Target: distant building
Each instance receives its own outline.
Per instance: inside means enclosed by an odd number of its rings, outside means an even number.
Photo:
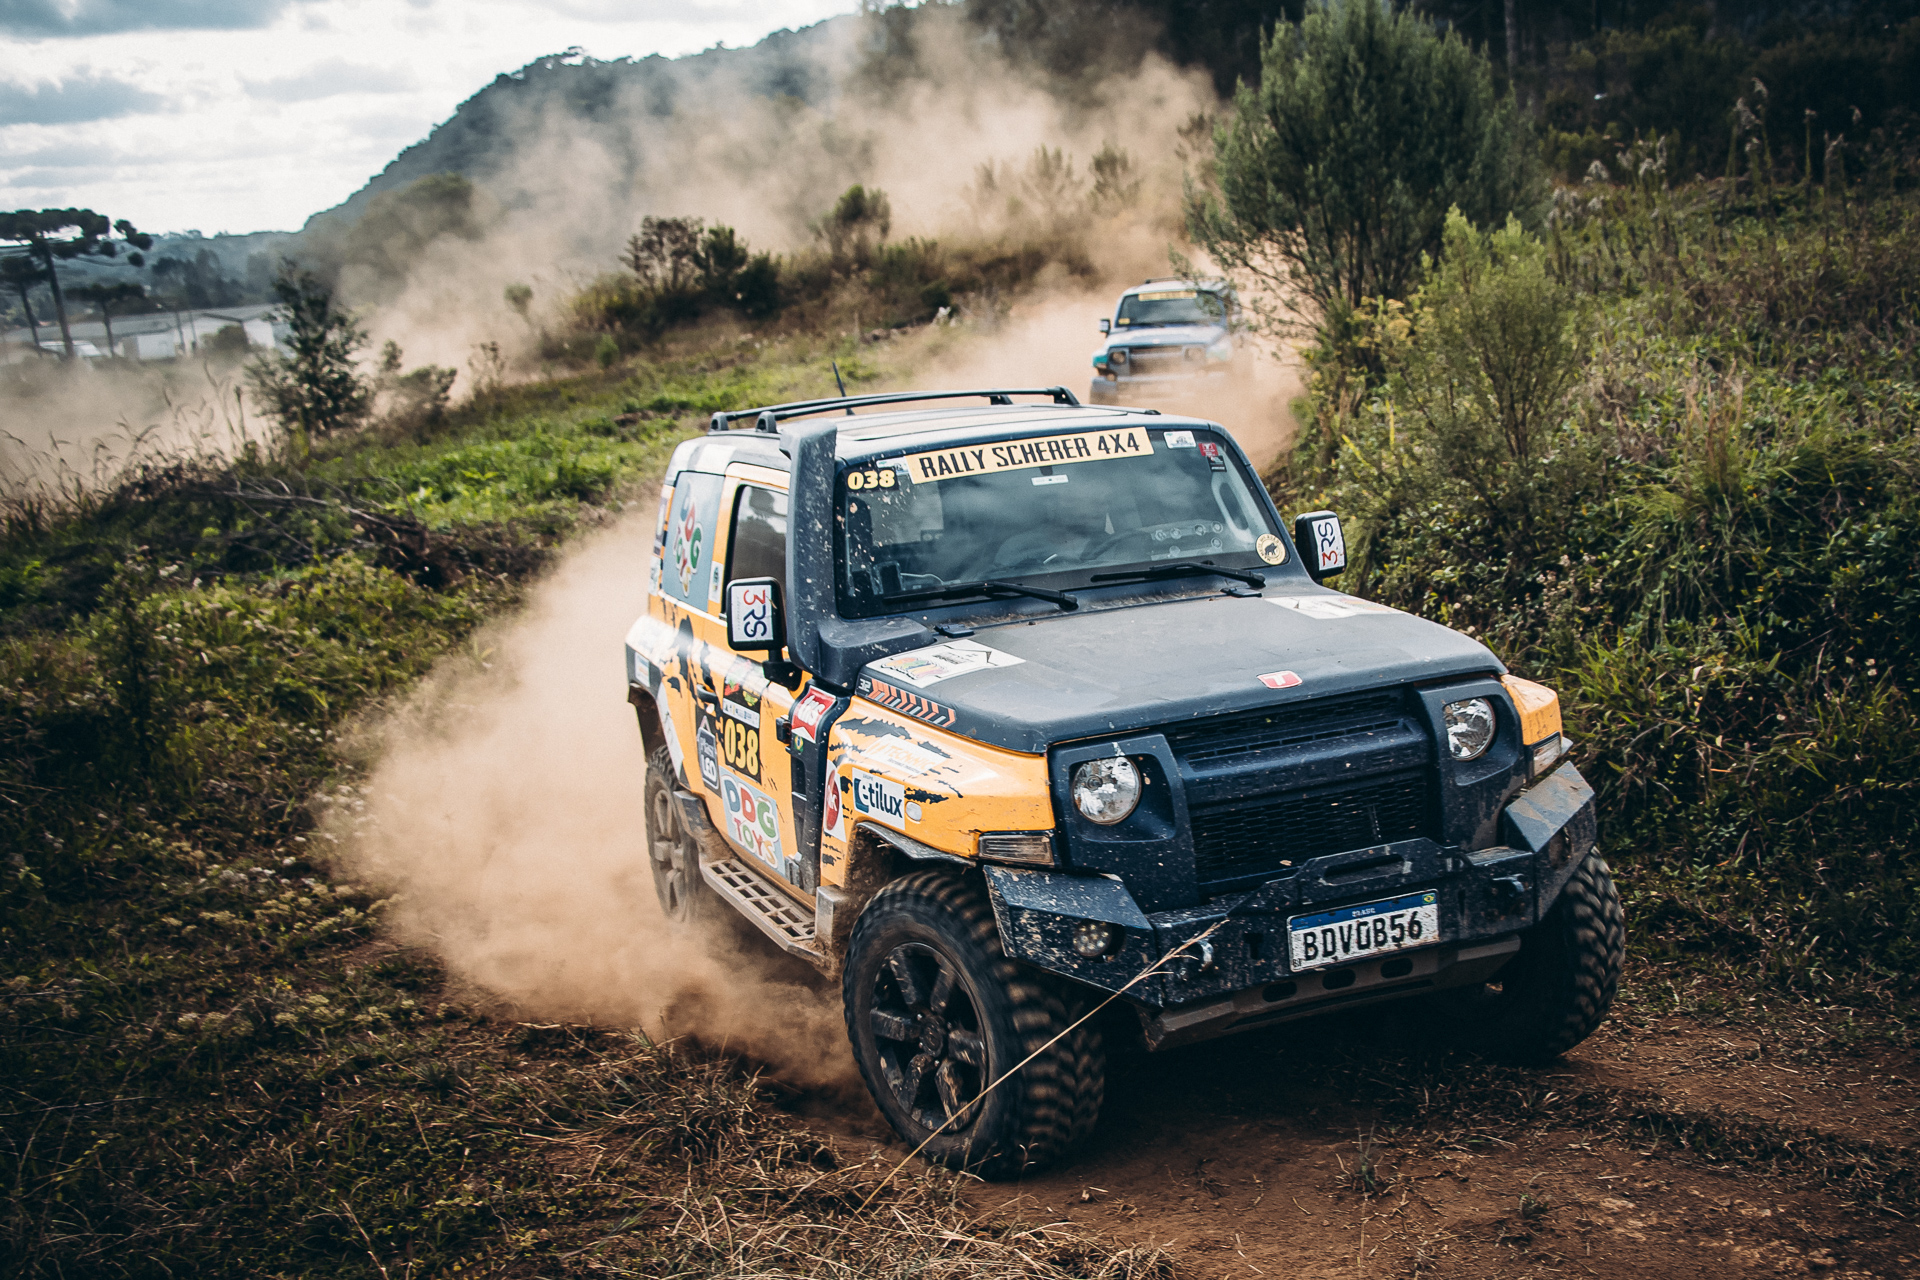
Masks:
[[[175,359],[194,354],[200,344],[224,327],[240,325],[253,348],[285,350],[286,326],[272,320],[273,303],[180,312],[167,311],[113,318],[114,353],[118,357],[146,361]],[[70,324],[76,355],[91,359],[107,354],[106,326],[96,320]],[[0,364],[36,358],[32,330],[22,327],[0,334]],[[60,356],[64,349],[57,324],[42,323],[38,329],[40,356]]]

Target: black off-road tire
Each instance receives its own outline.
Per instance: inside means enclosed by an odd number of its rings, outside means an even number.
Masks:
[[[979,885],[950,873],[920,870],[889,884],[873,897],[854,926],[843,977],[844,1015],[857,1064],[875,1101],[898,1135],[926,1159],[992,1179],[1006,1179],[1053,1163],[1094,1129],[1104,1095],[1105,1057],[1095,1019],[1061,1035],[1086,1009],[1077,993],[1005,957],[990,904]],[[1031,1062],[989,1092],[992,1082],[1038,1052]]]
[[[701,878],[697,842],[688,830],[674,794],[675,775],[670,752],[663,745],[649,757],[643,793],[646,819],[648,856],[655,889],[664,915],[674,924],[690,926],[715,916],[715,897]]]
[[[1507,1061],[1537,1066],[1554,1060],[1586,1039],[1603,1021],[1615,996],[1624,959],[1625,930],[1623,910],[1607,864],[1596,854],[1587,854],[1542,920],[1522,935],[1522,948],[1491,982],[1448,994],[1438,1008],[1457,1047]]]

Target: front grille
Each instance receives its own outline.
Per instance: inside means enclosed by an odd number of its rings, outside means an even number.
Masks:
[[[1395,729],[1408,722],[1404,692],[1396,689],[1281,710],[1264,715],[1221,717],[1167,730],[1165,734],[1173,751],[1191,766],[1204,769],[1254,752]]]
[[[1429,770],[1419,769],[1383,776],[1352,787],[1280,794],[1268,798],[1197,809],[1190,813],[1199,881],[1206,884],[1279,869],[1283,861],[1297,865],[1306,859],[1431,834]]]
[[[1176,346],[1161,347],[1137,347],[1129,350],[1130,368],[1135,374],[1146,375],[1180,372],[1188,368],[1190,363],[1183,348]]]
[[[1187,723],[1162,730],[1190,783],[1190,813],[1198,881],[1213,884],[1273,873],[1318,856],[1436,834],[1429,727],[1409,689],[1391,688]]]

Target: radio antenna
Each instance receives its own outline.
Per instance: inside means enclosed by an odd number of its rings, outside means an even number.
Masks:
[[[836,359],[831,364],[840,396],[845,399],[847,394],[841,374]],[[848,416],[855,416],[853,408],[849,406],[844,410]]]

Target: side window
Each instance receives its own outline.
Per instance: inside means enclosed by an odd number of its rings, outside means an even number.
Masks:
[[[676,482],[665,532],[661,576],[661,591],[696,609],[709,610],[709,599],[718,595],[719,577],[713,554],[723,479],[717,475],[690,471],[681,473]]]
[[[752,485],[741,485],[736,498],[726,577],[728,581],[741,578],[772,577],[780,582],[785,596],[786,547],[788,528],[788,496],[783,492]]]

